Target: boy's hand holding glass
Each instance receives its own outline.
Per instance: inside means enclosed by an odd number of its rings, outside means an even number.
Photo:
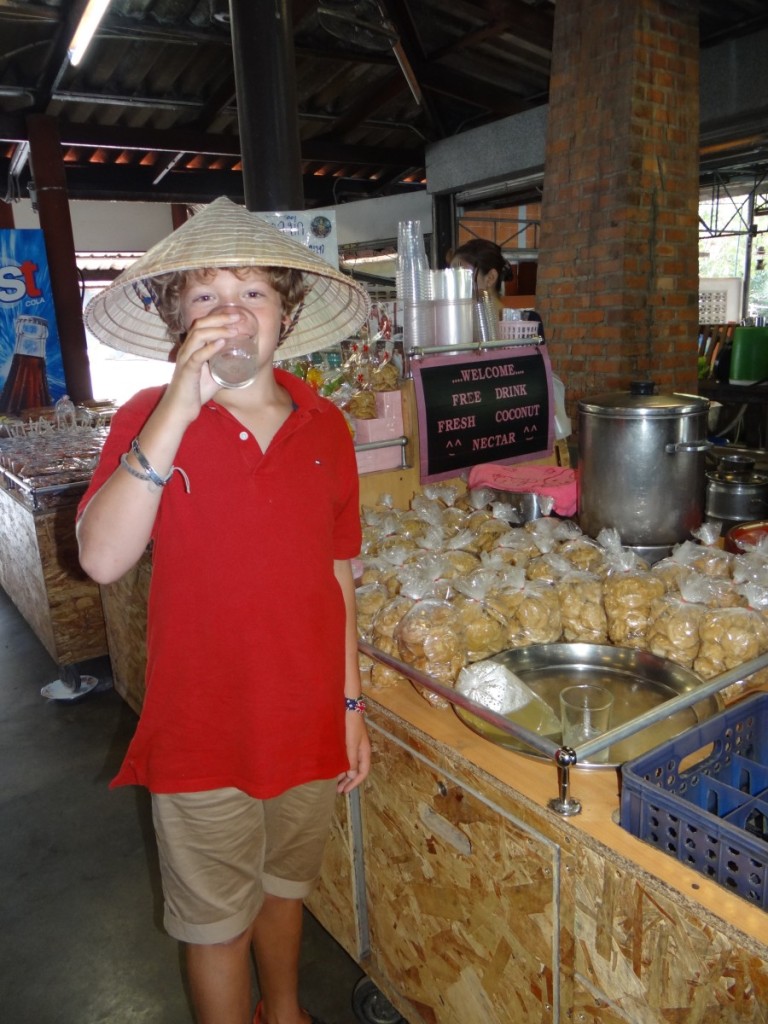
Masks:
[[[246,387],[254,381],[258,371],[258,338],[259,326],[258,321],[248,309],[234,305],[218,306],[211,314],[238,314],[240,319],[231,325],[237,329],[237,333],[224,335],[225,345],[209,359],[209,369],[214,382],[223,388],[239,388]]]

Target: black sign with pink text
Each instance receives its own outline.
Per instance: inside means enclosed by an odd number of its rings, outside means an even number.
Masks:
[[[421,483],[452,477],[477,464],[506,463],[544,457],[552,452],[554,427],[551,367],[545,346],[526,345],[484,352],[466,357],[438,356],[411,362],[418,413],[421,462],[420,475]]]

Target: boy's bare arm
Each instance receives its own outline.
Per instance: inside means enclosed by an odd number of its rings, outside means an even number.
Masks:
[[[85,572],[98,583],[110,583],[118,579],[137,562],[147,547],[163,491],[162,487],[153,482],[143,469],[135,454],[129,450],[124,455],[124,465],[119,466],[89,501],[77,524],[77,533],[80,561]],[[158,476],[165,476],[170,470],[183,433],[173,427],[161,403],[140,431],[139,439],[141,452]]]
[[[114,582],[136,563],[146,549],[164,488],[152,482],[135,453],[124,452],[126,465],[120,465],[88,503],[78,523],[77,534],[81,566],[98,583]],[[208,373],[203,371],[206,361],[223,343],[217,336],[222,330],[194,324],[178,354],[174,374],[165,394],[140,431],[139,440],[142,454],[157,475],[164,478],[171,472],[176,454],[186,429],[198,416],[203,403],[211,398],[219,389]]]
[[[344,696],[353,699],[360,697],[362,692],[358,661],[356,602],[354,580],[350,560],[336,560],[334,564],[334,571],[344,596],[346,611],[346,626],[345,661],[346,667]],[[350,769],[339,777],[337,789],[341,793],[346,793],[360,785],[367,776],[370,770],[371,750],[363,715],[355,711],[347,711],[346,716],[346,743]]]

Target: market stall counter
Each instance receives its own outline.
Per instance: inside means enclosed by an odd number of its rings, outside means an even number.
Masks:
[[[715,1024],[768,1024],[768,919],[763,909],[632,835],[619,825],[620,768],[572,768],[569,791],[580,804],[580,813],[565,817],[550,806],[559,789],[556,762],[502,747],[469,727],[448,705],[439,708],[403,675],[381,685],[372,669],[365,689],[373,751],[372,773],[361,787],[339,801],[319,886],[307,903],[311,912],[359,965],[408,1024]],[[143,698],[145,611],[152,564],[149,552],[122,580],[102,589],[115,686],[138,712]],[[365,528],[384,542],[375,516],[407,509],[417,495],[429,506],[434,499],[420,491],[418,431],[409,436],[409,468],[363,475],[361,491]],[[464,521],[467,516],[485,519],[469,560],[474,568],[509,526],[490,513],[448,506],[441,518]],[[532,613],[543,629],[554,617],[532,593],[525,603],[508,593],[516,609]],[[468,629],[479,643],[498,627],[498,616],[483,617],[479,636],[469,600]],[[571,558],[607,554],[574,537]],[[550,554],[530,559],[545,576],[551,569]],[[520,552],[518,534],[503,549],[508,560]],[[391,536],[389,547],[402,550],[402,536]],[[464,631],[454,630],[449,639],[461,644]],[[403,408],[408,419],[412,407],[407,393]],[[658,580],[649,589],[664,593]]]
[[[107,642],[99,587],[85,575],[79,565],[75,529],[76,506],[87,485],[107,431],[105,426],[80,425],[67,430],[60,430],[44,420],[17,426],[16,431],[0,438],[0,583],[49,654],[60,665],[71,669],[81,662],[107,654]]]
[[[576,770],[571,785],[583,808],[579,816],[563,818],[548,808],[555,783],[554,766],[505,750],[468,730],[450,710],[435,710],[408,683],[369,694],[369,724],[374,750],[374,769],[358,800],[353,796],[339,812],[320,887],[310,900],[310,909],[348,951],[410,1024],[458,1024],[470,1020],[496,1024],[588,1022],[639,1024],[765,1021],[768,990],[768,921],[765,912],[629,834],[617,824],[620,778],[616,770]]]
[[[374,751],[373,771],[361,790],[339,801],[319,887],[309,901],[309,909],[410,1024],[524,1024],[528,1022],[624,1024],[764,1023],[768,1018],[768,922],[765,911],[630,834],[618,825],[620,774],[616,768],[571,770],[571,792],[581,805],[581,814],[564,818],[549,807],[557,785],[555,764],[505,749],[469,729],[452,710],[436,708],[406,679],[390,687],[367,687],[368,720]],[[144,615],[151,565],[149,553],[124,579],[103,589],[116,688],[139,711],[143,694]]]

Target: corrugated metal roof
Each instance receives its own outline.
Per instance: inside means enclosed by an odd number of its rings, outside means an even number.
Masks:
[[[46,113],[57,120],[67,171],[67,188],[73,198],[155,199],[159,201],[204,202],[221,193],[240,199],[243,192],[228,0],[113,0],[84,61],[76,68],[68,63],[65,51],[84,0],[4,0],[0,6],[0,193],[26,188],[24,165],[18,158],[30,113]],[[295,73],[305,204],[309,207],[424,188],[424,144],[547,102],[555,0],[308,0],[292,0]],[[768,26],[766,0],[704,1],[698,4],[702,48]],[[12,176],[14,155],[22,170]],[[694,0],[674,0],[682,7]]]

